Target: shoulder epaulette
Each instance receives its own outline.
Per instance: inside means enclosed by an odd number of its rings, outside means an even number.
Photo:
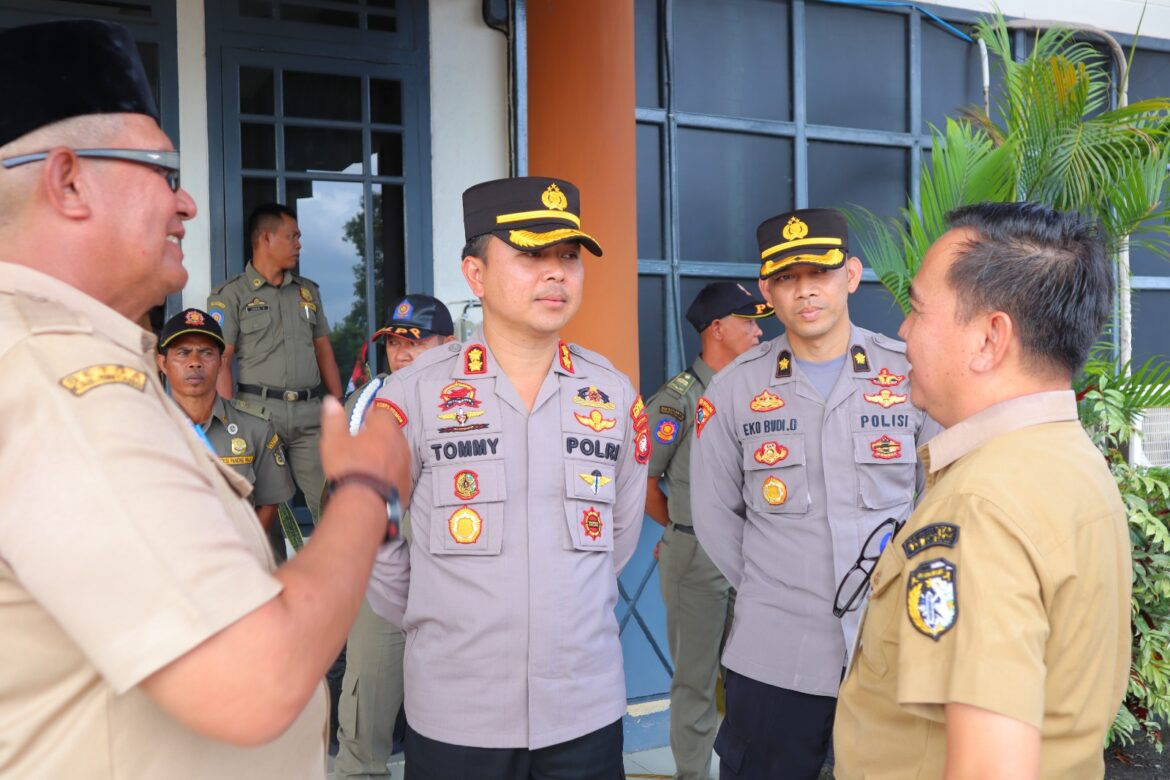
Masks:
[[[568,343],[569,350],[572,354],[580,357],[593,364],[612,371],[618,371],[609,359],[602,354],[584,347],[575,343]]]
[[[18,290],[14,295],[15,305],[31,334],[50,333],[89,333],[93,331],[92,325],[58,301]]]
[[[684,370],[669,381],[666,386],[667,390],[678,398],[684,398],[689,390],[698,379],[688,371]]]
[[[872,335],[873,342],[885,349],[902,354],[906,354],[906,346],[905,342],[895,339],[880,333],[874,332]]]
[[[232,399],[231,403],[234,408],[239,411],[262,419],[267,421],[271,419],[270,412],[261,405],[246,400],[238,399]]]

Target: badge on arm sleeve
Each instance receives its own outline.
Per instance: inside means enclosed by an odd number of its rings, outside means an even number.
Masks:
[[[400,427],[404,427],[407,423],[408,419],[404,412],[397,405],[385,398],[375,398],[374,403],[375,408],[383,409],[389,411],[395,418]]]
[[[98,387],[111,384],[120,384],[129,386],[138,391],[143,391],[146,383],[146,376],[143,372],[128,366],[112,365],[95,365],[78,371],[61,378],[59,383],[76,396],[80,396]]]
[[[909,576],[907,586],[907,605],[908,617],[916,630],[936,641],[956,624],[958,608],[955,575],[956,567],[944,558],[938,558],[919,565]]]
[[[695,418],[695,429],[696,437],[700,437],[703,429],[708,421],[717,412],[712,403],[705,397],[700,397],[696,407]]]

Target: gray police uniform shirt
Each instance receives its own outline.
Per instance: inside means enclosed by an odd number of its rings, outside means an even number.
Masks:
[[[672,523],[684,526],[692,526],[692,509],[690,499],[690,455],[693,439],[694,415],[697,402],[715,372],[698,356],[689,369],[675,376],[647,401],[647,412],[651,434],[652,454],[648,471],[649,476],[664,476],[669,487],[667,499],[668,514]]]
[[[406,630],[405,701],[412,729],[437,741],[473,747],[538,749],[580,737],[622,718],[626,707],[623,659],[616,616],[617,576],[636,550],[643,514],[649,444],[643,405],[627,378],[597,353],[562,343],[530,412],[478,334],[471,342],[430,350],[387,379],[373,402],[398,418],[411,448],[414,489],[411,506],[412,542],[386,544],[378,553],[367,597],[375,612]]]
[[[240,400],[227,401],[221,397],[217,397],[211,416],[203,428],[216,453],[224,464],[231,467],[253,485],[253,491],[250,497],[254,506],[278,504],[291,499],[295,493],[295,486],[285,460],[282,443],[262,407]]]
[[[911,400],[904,343],[854,326],[846,363],[828,399],[824,400],[796,365],[785,334],[747,351],[715,377],[696,409],[696,439],[691,459],[692,501],[697,535],[705,551],[737,591],[735,615],[723,658],[724,666],[765,684],[815,695],[836,696],[861,609],[838,619],[832,614],[836,589],[858,557],[867,535],[886,518],[906,519],[924,482],[915,450],[939,429]]]

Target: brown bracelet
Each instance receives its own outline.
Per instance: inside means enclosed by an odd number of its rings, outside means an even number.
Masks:
[[[321,508],[322,513],[330,497],[335,493],[337,489],[348,484],[353,484],[363,486],[373,491],[384,500],[387,512],[387,530],[384,542],[388,542],[398,538],[400,530],[401,514],[401,506],[397,489],[392,485],[371,475],[359,472],[351,472],[327,481],[325,494],[322,500]]]

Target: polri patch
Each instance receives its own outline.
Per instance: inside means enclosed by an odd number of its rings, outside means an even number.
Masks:
[[[958,541],[960,529],[957,525],[946,523],[933,523],[925,526],[909,535],[902,543],[903,549],[908,559],[929,548],[939,546],[954,548]]]
[[[715,414],[716,410],[712,403],[705,397],[700,397],[696,407],[695,420],[695,429],[696,437],[700,437],[703,429],[707,423]]]
[[[80,396],[97,387],[112,384],[120,384],[127,385],[138,391],[143,391],[146,383],[146,373],[128,366],[112,364],[95,365],[79,370],[60,379],[60,384],[76,396]]]
[[[916,630],[936,641],[957,623],[958,608],[956,584],[956,567],[945,559],[939,558],[922,563],[908,577],[906,598],[908,617]]]

